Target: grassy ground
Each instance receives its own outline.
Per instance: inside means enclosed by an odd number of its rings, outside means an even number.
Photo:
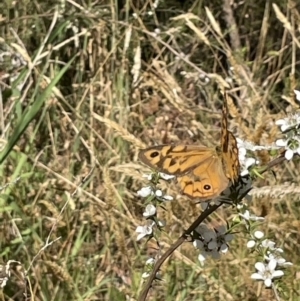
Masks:
[[[96,1],[89,3],[83,1],[55,3],[23,0],[0,3],[0,33],[1,141],[2,149],[0,154],[2,185],[0,202],[1,248],[2,266],[12,259],[21,263],[11,263],[11,276],[0,295],[0,300],[24,300],[24,292],[29,300],[136,300],[143,286],[141,275],[144,271],[144,264],[149,255],[157,254],[157,245],[152,241],[136,241],[135,227],[143,222],[142,213],[145,205],[136,192],[147,182],[141,175],[150,170],[137,161],[138,150],[144,146],[169,142],[194,143],[215,146],[219,138],[222,99],[217,91],[227,85],[234,99],[230,109],[230,126],[237,136],[261,145],[273,143],[281,134],[274,122],[297,109],[293,92],[299,80],[299,47],[300,6],[294,1],[278,1],[255,4],[248,0],[231,6],[227,0],[204,3],[200,1],[180,2],[173,1],[136,3]],[[218,261],[208,260],[202,268],[197,259],[198,253],[189,242],[181,246],[162,267],[163,281],[155,284],[149,295],[150,300],[274,300],[272,292],[250,279],[256,260],[245,247],[247,238],[240,232],[230,244],[230,251]],[[259,228],[285,250],[284,257],[293,263],[283,279],[284,300],[299,300],[299,192],[299,158],[276,167],[262,179],[255,179],[251,211],[266,218]],[[169,184],[165,188],[176,198],[159,213],[168,225],[160,237],[162,253],[200,213],[200,207],[180,194],[177,185]],[[220,208],[208,222],[208,226],[217,226],[232,217],[231,208]],[[255,154],[265,165],[271,158],[267,151]],[[25,282],[23,272],[29,273]]]

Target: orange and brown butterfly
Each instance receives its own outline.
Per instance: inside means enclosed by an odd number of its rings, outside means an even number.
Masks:
[[[205,200],[213,198],[219,195],[222,191],[226,189],[230,181],[235,182],[239,175],[239,166],[237,142],[232,132],[228,131],[228,126],[227,113],[228,115],[227,101],[228,95],[224,92],[224,100],[222,110],[221,135],[221,145],[214,148],[209,148],[204,146],[190,145],[163,145],[153,146],[140,151],[139,156],[141,161],[150,167],[160,172],[176,176],[181,188],[182,193],[192,198],[197,198],[201,200]]]

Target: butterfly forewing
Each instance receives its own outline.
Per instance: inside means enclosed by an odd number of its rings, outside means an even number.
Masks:
[[[186,145],[159,145],[142,150],[139,154],[139,158],[146,164],[151,167],[161,172],[173,175],[181,175],[187,173],[191,171],[197,166],[201,164],[207,160],[218,155],[214,149],[200,146]]]

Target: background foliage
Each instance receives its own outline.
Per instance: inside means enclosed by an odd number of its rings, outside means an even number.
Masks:
[[[136,242],[135,227],[142,223],[143,201],[135,192],[143,186],[142,174],[148,170],[137,161],[138,148],[156,143],[183,142],[214,146],[219,137],[221,98],[218,92],[220,87],[229,86],[235,102],[230,106],[231,126],[237,136],[259,144],[270,144],[281,136],[273,122],[296,109],[293,90],[299,88],[300,8],[298,1],[231,1],[227,0],[197,1],[60,1],[5,1],[0,4],[0,22],[1,152],[0,156],[2,183],[0,206],[1,234],[0,249],[3,266],[10,260],[18,260],[22,265],[11,264],[12,275],[1,293],[1,300],[24,300],[24,291],[30,300],[136,300],[142,287],[141,275],[148,255],[157,255],[157,245],[151,241]],[[202,268],[197,260],[197,251],[188,243],[184,244],[162,268],[163,282],[157,283],[149,296],[149,300],[272,300],[272,295],[258,283],[251,281],[255,260],[245,247],[247,238],[240,232],[230,246],[230,251],[218,261],[208,261]],[[293,262],[284,279],[285,300],[297,300],[299,289],[299,197],[296,190],[299,179],[299,158],[294,159],[254,182],[251,210],[266,218],[262,230],[286,251],[285,258]],[[160,215],[168,225],[160,237],[163,252],[199,214],[199,206],[179,194],[177,185],[169,184],[164,186],[175,198]],[[219,210],[208,225],[214,227],[231,217],[229,208]],[[270,160],[268,152],[259,152],[258,156],[262,165]],[[22,276],[23,271],[29,272],[26,285]]]

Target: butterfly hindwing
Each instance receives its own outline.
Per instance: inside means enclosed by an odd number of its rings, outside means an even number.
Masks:
[[[216,197],[228,186],[229,180],[225,175],[223,170],[221,158],[216,159],[212,158],[207,160],[203,163],[194,169],[192,172],[177,178],[178,181],[181,187],[182,193],[190,197],[195,198],[200,198],[203,200],[210,198]]]

